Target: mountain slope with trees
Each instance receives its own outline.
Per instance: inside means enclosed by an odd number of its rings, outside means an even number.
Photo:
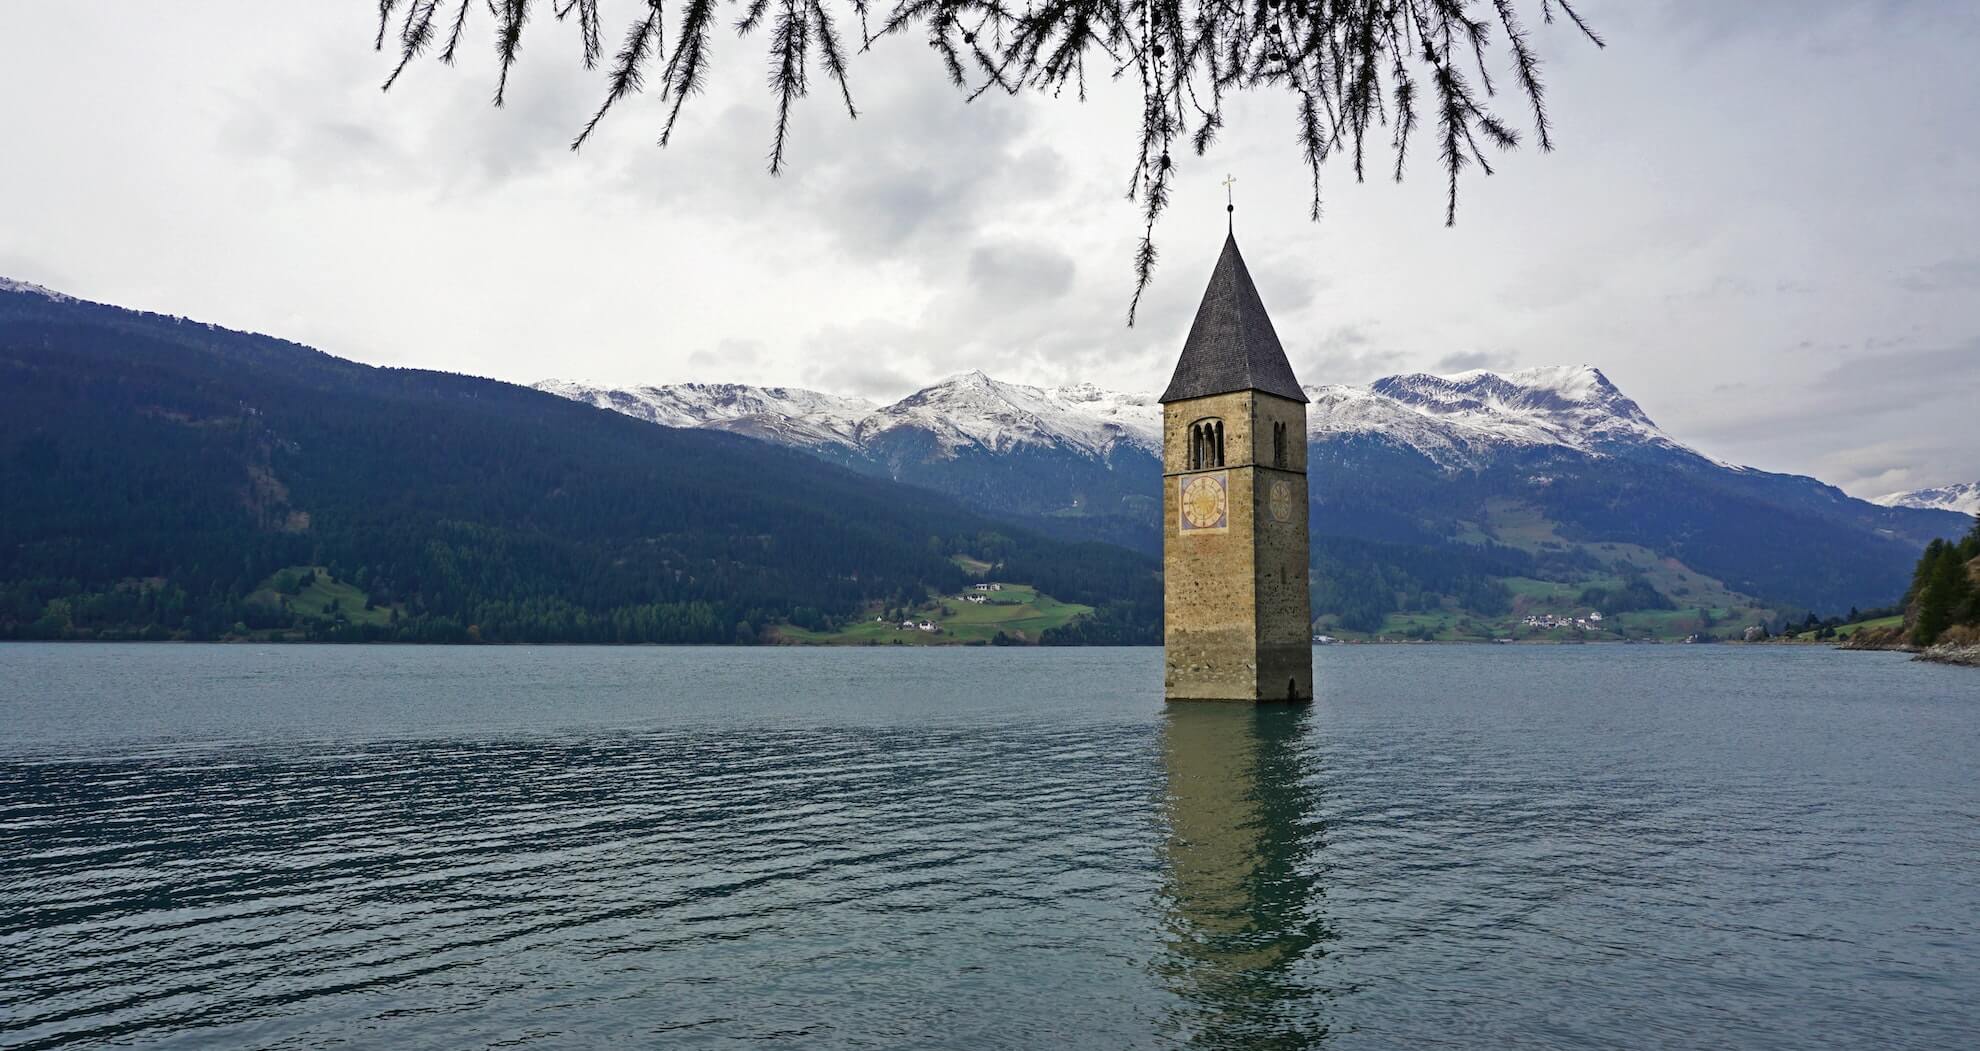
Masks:
[[[1943,509],[1877,506],[1809,477],[1779,474],[1713,460],[1668,434],[1595,367],[1584,365],[1441,376],[1393,375],[1365,387],[1308,386],[1314,609],[1323,627],[1379,634],[1405,614],[1451,614],[1479,621],[1569,612],[1589,586],[1648,598],[1630,579],[1648,575],[1665,596],[1645,611],[1673,605],[1708,611],[1687,625],[1660,623],[1659,634],[1683,636],[1723,615],[1778,624],[1788,614],[1894,604],[1920,549],[1931,539],[1960,536],[1972,519]],[[1035,388],[965,372],[884,407],[807,390],[700,384],[613,389],[553,380],[538,386],[563,396],[657,422],[737,433],[808,451],[835,464],[944,492],[984,512],[1053,535],[1118,543],[1152,554],[1160,550],[1160,409],[1153,399],[1090,387]]]
[[[361,365],[275,338],[95,304],[15,285],[0,293],[0,637],[215,637],[254,632],[346,640],[731,643],[756,641],[774,623],[826,628],[881,604],[909,604],[965,584],[956,555],[1000,566],[999,574],[1100,611],[1121,641],[1159,640],[1160,585],[1152,559],[1105,544],[1060,541],[989,520],[937,494],[853,473],[789,450],[731,435],[661,428],[518,386],[465,376]]]
[[[1918,560],[1904,598],[1901,623],[1884,628],[1857,632],[1846,642],[1849,648],[1884,649],[1917,649],[1951,663],[1980,664],[1980,522],[1971,532],[1957,541],[1934,540]]]

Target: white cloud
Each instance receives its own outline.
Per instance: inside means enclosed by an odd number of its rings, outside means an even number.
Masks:
[[[1360,381],[1386,372],[1592,361],[1666,426],[1729,459],[1820,475],[1862,493],[1980,477],[1980,435],[1943,378],[1980,347],[1972,245],[1979,242],[1979,81],[1964,72],[1980,37],[1980,9],[1969,5],[1641,2],[1589,10],[1614,46],[1598,53],[1559,27],[1542,27],[1559,151],[1509,155],[1495,177],[1466,182],[1456,229],[1442,227],[1441,182],[1424,154],[1403,186],[1327,171],[1325,221],[1308,224],[1289,104],[1275,97],[1239,97],[1210,157],[1179,156],[1176,206],[1157,234],[1163,257],[1136,329],[1123,327],[1139,220],[1125,194],[1137,118],[1132,93],[1096,77],[1090,101],[989,95],[967,104],[918,41],[894,40],[854,60],[855,122],[822,81],[798,109],[786,176],[764,173],[772,124],[758,41],[717,36],[715,80],[690,104],[669,149],[654,147],[665,106],[651,97],[628,100],[579,155],[564,148],[602,95],[601,73],[581,71],[563,26],[533,28],[504,110],[488,106],[494,71],[482,36],[454,70],[422,62],[388,95],[366,5],[275,5],[193,0],[175,5],[16,4],[0,9],[0,90],[8,99],[9,162],[1,168],[0,271],[91,297],[281,334],[360,360],[424,365],[527,382],[555,374],[620,384],[698,379],[801,383],[884,398],[972,366],[1013,380],[1160,389],[1225,231],[1221,176],[1238,174],[1236,230],[1295,367],[1306,382]]]

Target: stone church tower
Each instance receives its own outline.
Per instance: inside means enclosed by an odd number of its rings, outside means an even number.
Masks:
[[[1164,425],[1165,683],[1168,698],[1250,701],[1310,700],[1313,696],[1310,627],[1306,402],[1233,237],[1227,237],[1169,386],[1162,397]]]

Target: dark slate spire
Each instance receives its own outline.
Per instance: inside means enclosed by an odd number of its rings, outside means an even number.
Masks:
[[[1254,389],[1304,403],[1308,401],[1293,373],[1232,235],[1227,237],[1168,388],[1159,400],[1164,403],[1237,391]]]

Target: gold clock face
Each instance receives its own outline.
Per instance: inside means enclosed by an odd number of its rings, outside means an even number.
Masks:
[[[1199,475],[1184,480],[1181,491],[1182,527],[1186,529],[1222,528],[1226,523],[1226,492],[1225,475],[1219,474]]]
[[[1291,522],[1294,506],[1292,487],[1289,481],[1281,479],[1272,482],[1269,489],[1268,501],[1270,513],[1273,519],[1281,523]]]

